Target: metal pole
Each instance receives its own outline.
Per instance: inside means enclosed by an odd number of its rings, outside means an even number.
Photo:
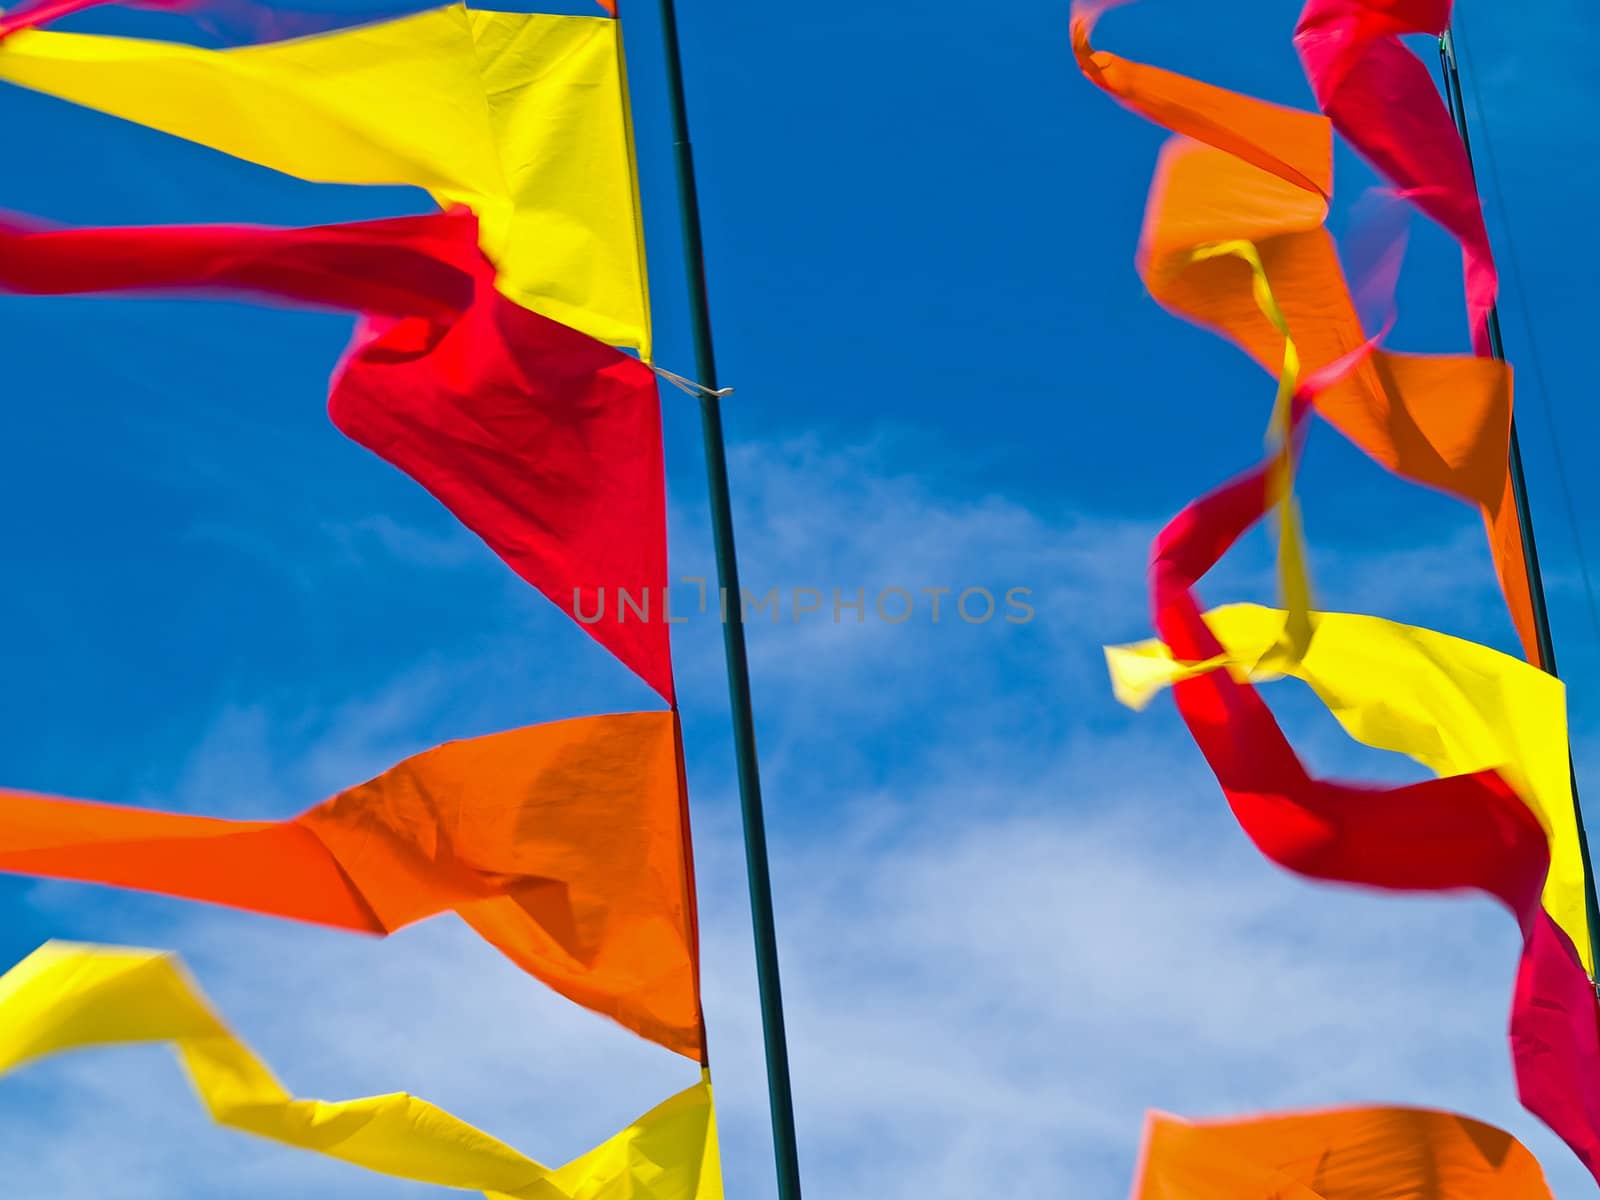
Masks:
[[[1545,670],[1555,677],[1558,673],[1516,423],[1513,416],[1510,430],[1508,466],[1524,555],[1540,657]],[[1476,176],[1459,69],[1452,33],[1448,26],[1440,35],[1439,51],[1446,88],[1446,101],[1461,141],[1475,186]],[[1586,905],[1591,957],[1595,959],[1595,940],[1600,928],[1600,907],[1569,741],[1569,766],[1574,813],[1585,880]],[[1487,331],[1493,357],[1500,362],[1506,361],[1497,303],[1487,313]]]
[[[720,398],[704,392],[699,398],[717,568],[724,603],[721,608],[738,782],[743,822],[779,1200],[801,1200],[800,1176],[769,867],[746,648],[742,622],[742,594],[738,572]],[[700,214],[674,0],[659,0],[677,175],[683,243],[698,382],[712,394],[718,387],[704,260]]]

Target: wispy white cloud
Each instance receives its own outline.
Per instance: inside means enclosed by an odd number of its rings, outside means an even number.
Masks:
[[[394,560],[428,569],[448,569],[487,559],[489,551],[461,525],[449,524],[441,532],[416,528],[383,513],[377,513],[345,525],[326,526],[326,532],[346,547],[351,556],[359,561],[374,547]]]
[[[753,627],[787,1004],[808,1191],[814,1195],[1122,1194],[1147,1106],[1199,1115],[1364,1101],[1415,1102],[1454,1108],[1512,1127],[1541,1154],[1563,1195],[1579,1195],[1581,1171],[1515,1104],[1502,1033],[1517,943],[1513,922],[1482,902],[1380,898],[1304,884],[1270,868],[1242,838],[1167,705],[1134,719],[1111,704],[1098,661],[1100,641],[1140,634],[1146,522],[1037,512],[1000,497],[953,499],[880,446],[833,452],[802,442],[739,451],[740,478],[757,493],[741,517],[751,580],[1025,579],[1039,583],[1037,621],[1016,627]],[[56,932],[182,950],[220,1006],[297,1092],[328,1097],[412,1089],[547,1161],[573,1156],[693,1077],[692,1067],[543,992],[448,917],[379,941],[158,901],[48,884],[31,892],[40,924]],[[0,1083],[0,1152],[17,1195],[67,1200],[435,1195],[211,1128],[159,1053],[117,1049],[42,1064]],[[213,811],[286,813],[437,738],[574,710],[571,661],[539,680],[508,588],[492,634],[465,656],[417,663],[377,691],[324,711],[266,702],[227,709],[154,801]],[[690,743],[708,1004],[731,1196],[771,1196],[763,1074],[738,823],[723,725],[702,715]],[[680,627],[686,708],[715,714],[721,672],[715,622]],[[1365,772],[1371,762],[1326,720],[1308,727],[1286,684],[1274,690],[1321,766]],[[1219,601],[1272,583],[1260,546],[1245,553],[1207,594]],[[1481,564],[1445,549],[1422,579],[1444,604]],[[1384,585],[1402,560],[1350,555],[1340,565]],[[600,708],[623,693],[609,676],[584,694]]]

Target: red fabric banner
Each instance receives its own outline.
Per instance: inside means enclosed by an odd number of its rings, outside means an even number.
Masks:
[[[1451,0],[1307,0],[1293,38],[1320,108],[1348,141],[1421,210],[1455,237],[1462,247],[1469,319],[1476,353],[1488,356],[1487,316],[1494,303],[1499,282],[1472,169],[1449,112],[1427,67],[1399,40],[1404,34],[1439,34],[1449,25]]]
[[[1595,995],[1571,942],[1545,913],[1540,898],[1550,856],[1543,827],[1499,774],[1489,771],[1398,787],[1344,784],[1310,776],[1255,688],[1217,670],[1176,684],[1174,694],[1181,715],[1218,779],[1235,817],[1257,848],[1279,865],[1309,878],[1406,891],[1476,890],[1497,898],[1514,913],[1526,938],[1511,1014],[1511,1039],[1520,1095],[1525,1105],[1561,1136],[1600,1180],[1600,1022]],[[1151,585],[1156,628],[1178,660],[1202,662],[1225,653],[1206,625],[1191,588],[1247,529],[1263,516],[1270,503],[1270,464],[1265,464],[1185,508],[1159,535],[1152,550]]]
[[[339,28],[396,17],[441,6],[437,0],[396,0],[381,7],[359,7],[344,11],[305,9],[282,3],[258,3],[253,0],[126,0],[126,7],[182,12],[191,16],[197,26],[220,37],[227,44],[255,44],[332,31]],[[0,39],[20,30],[44,27],[82,11],[100,7],[116,0],[26,0],[0,15]],[[616,0],[596,0],[597,5],[612,17],[617,17]]]
[[[8,218],[0,220],[0,289],[35,294],[117,291],[223,291],[356,311],[366,318],[332,383],[329,412],[341,431],[415,478],[511,567],[670,702],[674,699],[668,627],[660,610],[639,615],[640,605],[663,604],[667,580],[665,499],[659,401],[653,373],[636,359],[513,303],[494,288],[492,267],[477,248],[475,217],[458,212],[295,230],[234,226],[51,230]]]
[[[654,374],[638,360],[504,298],[494,289],[492,269],[479,257],[478,302],[446,328],[428,317],[367,322],[330,391],[329,414],[340,431],[416,479],[507,563],[667,700],[674,700],[666,601],[667,579],[665,488],[660,406]]]

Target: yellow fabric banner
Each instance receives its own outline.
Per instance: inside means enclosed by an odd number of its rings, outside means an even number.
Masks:
[[[635,166],[618,23],[610,18],[477,11],[456,5],[382,23],[277,43],[217,51],[158,41],[21,30],[0,44],[0,79],[142,124],[303,179],[327,183],[413,185],[428,190],[441,204],[466,203],[480,216],[483,248],[499,269],[501,291],[523,305],[602,340],[650,356],[650,325]]]
[[[1244,261],[1252,272],[1252,293],[1260,310],[1284,340],[1283,364],[1266,438],[1267,451],[1273,460],[1272,497],[1279,510],[1279,556],[1278,565],[1280,597],[1289,615],[1275,652],[1299,660],[1307,651],[1312,631],[1310,624],[1311,592],[1298,505],[1293,493],[1295,457],[1290,441],[1292,405],[1301,385],[1301,360],[1286,317],[1278,303],[1256,245],[1248,240],[1230,240],[1203,245],[1190,253],[1193,262],[1228,256]]]
[[[212,1117],[221,1124],[382,1173],[428,1184],[483,1192],[491,1200],[721,1200],[722,1190],[709,1077],[654,1109],[621,1133],[560,1169],[550,1169],[428,1103],[403,1093],[337,1102],[295,1099],[218,1017],[175,956],[153,951],[50,941],[0,978],[0,1075],[46,1056],[93,1046],[156,1042],[171,1043]]]
[[[1313,639],[1302,661],[1270,654],[1283,632],[1286,613],[1245,603],[1220,607],[1206,614],[1205,621],[1228,652],[1223,660],[1197,664],[1175,663],[1166,645],[1156,640],[1105,649],[1117,699],[1137,710],[1171,683],[1223,667],[1258,683],[1290,675],[1307,682],[1351,736],[1366,745],[1407,755],[1442,776],[1498,769],[1544,826],[1550,838],[1551,864],[1543,899],[1546,910],[1570,937],[1588,971],[1594,968],[1567,749],[1565,690],[1562,682],[1529,663],[1466,640],[1365,615],[1312,612]]]

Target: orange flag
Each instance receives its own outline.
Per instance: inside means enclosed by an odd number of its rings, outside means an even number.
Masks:
[[[1132,110],[1185,136],[1166,143],[1151,191],[1137,264],[1151,296],[1171,311],[1227,337],[1275,374],[1283,363],[1284,339],[1255,301],[1250,266],[1234,256],[1193,257],[1199,247],[1237,239],[1254,243],[1299,352],[1303,372],[1316,372],[1367,341],[1325,221],[1332,176],[1332,130],[1328,119],[1227,91],[1094,49],[1089,36],[1107,0],[1079,0],[1072,13],[1073,43],[1083,74]],[[1507,604],[1530,661],[1539,662],[1521,535],[1507,471],[1513,382],[1509,366],[1469,356],[1412,355],[1379,351],[1314,400],[1318,412],[1380,464],[1406,478],[1448,492],[1481,508]]]
[[[568,998],[686,1056],[699,1059],[703,1051],[694,906],[684,824],[676,716],[668,711],[571,719],[442,745],[414,757],[286,822],[237,821],[0,791],[0,870],[113,885],[381,935],[436,914],[452,910],[519,966]]]
[[[1077,62],[1085,76],[1131,110],[1172,131],[1202,141],[1310,191],[1327,197],[1332,191],[1332,125],[1324,117],[1253,98],[1093,48],[1090,37],[1100,15],[1131,0],[1076,0],[1071,11],[1071,39]]]
[[[1511,1135],[1489,1125],[1449,1113],[1410,1108],[1361,1108],[1239,1120],[1190,1122],[1160,1113],[1149,1114],[1133,1200],[1397,1200],[1552,1200],[1550,1191],[1534,1156]]]

